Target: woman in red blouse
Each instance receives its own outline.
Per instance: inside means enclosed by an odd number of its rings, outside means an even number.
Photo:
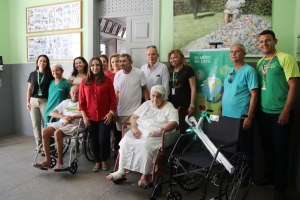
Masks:
[[[92,143],[92,149],[95,159],[96,163],[93,169],[94,172],[100,171],[101,164],[104,171],[108,171],[108,166],[106,162],[109,147],[110,143],[109,139],[112,121],[113,116],[116,109],[116,99],[113,84],[111,79],[104,75],[102,63],[99,57],[93,57],[89,63],[87,76],[82,80],[80,84],[79,95],[79,110],[81,110],[84,122],[88,127]]]

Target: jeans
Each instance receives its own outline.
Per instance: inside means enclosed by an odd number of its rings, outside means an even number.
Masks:
[[[104,120],[100,121],[90,121],[90,126],[88,126],[88,130],[90,135],[91,141],[91,146],[93,154],[94,154],[95,160],[98,163],[102,161],[103,162],[105,162],[107,159],[108,151],[110,144],[110,133],[112,122],[108,125],[104,124]]]
[[[258,110],[257,117],[262,146],[264,150],[265,167],[266,167],[265,171],[264,176],[274,183],[274,189],[278,191],[283,191],[287,189],[288,183],[288,179],[289,159],[288,152],[290,144],[290,140],[293,122],[294,120],[294,110],[291,110],[289,114],[289,123],[285,125],[279,125],[277,122],[280,114],[271,114]]]

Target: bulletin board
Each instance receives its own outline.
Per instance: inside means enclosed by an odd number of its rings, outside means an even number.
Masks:
[[[72,1],[72,2],[44,5],[45,6],[26,7],[26,32],[29,33],[39,32],[46,31],[53,31],[71,29],[77,29],[81,28],[81,1]]]
[[[32,62],[36,61],[36,60],[39,55],[44,54],[48,56],[50,60],[69,60],[73,59],[78,56],[81,56],[81,32],[75,32],[77,33],[57,34],[48,35],[34,36],[27,36],[27,60],[28,62]]]

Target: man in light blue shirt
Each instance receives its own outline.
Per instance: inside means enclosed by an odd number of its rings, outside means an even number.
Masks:
[[[152,45],[153,46],[148,46],[146,51],[147,63],[141,67],[141,70],[145,73],[146,81],[146,86],[148,90],[148,94],[150,95],[150,91],[153,86],[158,85],[162,85],[165,87],[166,91],[165,100],[169,99],[168,98],[169,92],[169,82],[170,74],[168,68],[165,64],[158,62],[158,58],[159,56],[158,51],[156,46]]]
[[[244,58],[246,54],[246,49],[244,45],[240,44],[233,44],[230,49],[230,58],[234,65],[234,67],[229,69],[225,77],[224,82],[224,92],[221,104],[218,112],[219,116],[222,116],[234,118],[241,118],[242,115],[247,115],[247,117],[243,120],[242,127],[240,127],[240,131],[239,135],[240,139],[240,143],[239,147],[241,152],[247,152],[252,160],[253,156],[253,137],[254,133],[253,128],[253,119],[258,99],[259,92],[258,90],[259,86],[257,73],[255,69],[249,65],[245,63]]]

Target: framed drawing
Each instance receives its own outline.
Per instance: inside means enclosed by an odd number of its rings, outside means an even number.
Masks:
[[[75,32],[77,33],[58,34],[38,36],[27,36],[27,61],[30,62],[35,62],[37,58],[40,54],[44,54],[48,56],[50,60],[70,60],[75,58],[76,57],[81,55],[81,32]]]
[[[72,1],[68,2],[55,4],[43,5],[45,6],[27,7],[26,10],[26,32],[29,33],[39,32],[46,31],[54,31],[68,29],[77,29],[81,28],[81,1]]]
[[[106,28],[107,20],[103,18],[102,18],[100,22],[100,31],[103,32],[104,32],[105,28]]]
[[[120,26],[119,24],[115,23],[112,29],[111,34],[113,35],[117,35],[118,32],[117,32]]]

